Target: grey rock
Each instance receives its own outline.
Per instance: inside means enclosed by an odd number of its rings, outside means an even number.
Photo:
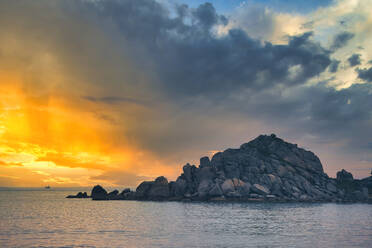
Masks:
[[[259,184],[253,184],[251,188],[252,192],[254,192],[261,195],[265,195],[270,194],[269,188],[268,190],[266,187]]]
[[[205,157],[207,156],[200,158],[200,168],[208,167],[211,166],[209,157]]]
[[[268,195],[264,196],[268,199],[275,199],[278,197],[274,195],[269,194],[271,195]]]
[[[270,192],[274,195],[278,196],[282,196],[284,195],[282,191],[281,192],[281,187],[278,183],[274,183],[272,187],[272,192]]]
[[[352,181],[353,179],[353,175],[345,170],[343,168],[341,171],[337,172],[337,181],[343,182],[344,181]]]
[[[136,189],[136,196],[141,199],[141,198],[145,198],[148,197],[148,193],[154,183],[155,182],[149,181],[145,181],[141,183]]]
[[[164,177],[164,176],[160,176],[156,178],[154,183],[157,185],[168,185],[168,181],[167,178]]]
[[[101,186],[99,185],[97,185],[93,187],[91,194],[92,199],[95,200],[106,200],[108,199],[108,195],[106,190]]]
[[[187,184],[186,180],[185,180],[180,177],[176,180],[175,185],[175,196],[183,196],[186,192]]]
[[[199,195],[204,194],[204,195],[208,193],[213,185],[212,181],[210,180],[204,180],[199,184],[198,188],[197,192],[198,190]]]
[[[240,198],[242,196],[239,192],[235,191],[231,191],[233,192],[229,192],[225,195],[229,198]]]
[[[327,190],[328,190],[333,193],[337,193],[337,189],[335,185],[333,183],[329,182],[329,184],[328,182],[326,186]]]
[[[223,194],[223,192],[220,186],[218,185],[220,184],[214,184],[208,194],[209,194],[209,196],[215,197],[222,196]]]
[[[258,194],[254,193],[250,193],[252,194],[249,194],[249,198],[262,198],[265,196]]]
[[[116,199],[119,193],[119,191],[117,190],[113,190],[113,191],[107,194],[108,199]]]
[[[285,167],[281,165],[280,165],[278,169],[278,173],[279,177],[286,177],[288,174],[288,169]]]
[[[226,194],[230,192],[235,191],[235,189],[233,181],[230,179],[226,179],[228,180],[225,180],[223,184],[222,183],[221,188],[224,194]]]
[[[363,187],[361,190],[362,194],[363,194],[363,198],[366,199],[368,199],[369,195],[369,193],[367,192],[369,192],[367,187]]]
[[[162,176],[157,178],[156,179],[149,189],[148,194],[147,196],[151,199],[164,199],[169,197],[170,196],[170,192],[169,188],[168,181],[165,177]]]
[[[212,167],[208,166],[206,167],[201,168],[195,173],[196,175],[197,181],[202,182],[200,181],[207,180],[211,180],[215,178],[216,176],[214,172]]]
[[[85,198],[89,198],[89,197],[86,192],[82,193],[84,192],[79,192],[75,195],[69,195],[65,198],[81,198],[79,199]]]
[[[193,165],[191,166],[188,162],[183,168],[184,175],[187,182],[192,182],[193,180],[193,175],[196,169],[197,168]]]
[[[125,188],[121,193],[121,194],[125,194],[131,192],[130,188]]]

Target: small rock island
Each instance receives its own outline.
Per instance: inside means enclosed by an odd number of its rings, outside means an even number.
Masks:
[[[199,166],[187,164],[183,166],[183,173],[174,181],[169,182],[165,177],[161,176],[152,181],[144,181],[133,192],[128,188],[120,192],[116,190],[109,193],[99,185],[94,186],[90,197],[85,193],[80,192],[67,198],[90,198],[94,200],[141,200],[164,201],[258,201],[281,202],[371,202],[372,184],[372,176],[359,180],[353,178],[352,174],[344,170],[337,173],[337,178],[331,178],[323,171],[323,167],[318,157],[310,151],[300,148],[295,144],[288,143],[272,134],[270,135],[261,135],[255,139],[242,145],[237,149],[230,149],[214,154],[211,160],[207,157],[201,157]]]

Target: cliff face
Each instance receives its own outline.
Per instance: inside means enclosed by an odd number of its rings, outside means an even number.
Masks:
[[[211,160],[207,157],[200,158],[200,166],[186,164],[183,168],[183,172],[175,182],[169,182],[165,177],[159,177],[154,181],[146,181],[141,183],[134,192],[127,189],[121,193],[115,192],[108,193],[105,198],[102,194],[102,190],[96,186],[92,192],[92,199],[131,200],[246,200],[291,201],[368,201],[368,190],[366,186],[372,180],[362,181],[354,180],[351,174],[343,170],[338,173],[337,179],[330,178],[324,173],[322,164],[316,155],[297,146],[286,142],[272,134],[272,135],[261,135],[255,139],[242,145],[237,149],[229,149],[215,154]],[[100,192],[97,196],[93,193]]]

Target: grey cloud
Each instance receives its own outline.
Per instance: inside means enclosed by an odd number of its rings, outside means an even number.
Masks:
[[[340,63],[340,61],[338,60],[332,60],[331,65],[330,63],[328,70],[330,71],[328,72],[334,73],[338,71],[338,67]]]
[[[210,3],[205,3],[200,5],[198,5],[200,6],[193,11],[193,15],[200,25],[207,30],[208,30],[215,25],[222,21],[223,24],[226,24],[227,20],[224,16],[221,16],[217,14],[215,9],[213,5]]]
[[[372,121],[372,84],[355,84],[348,88],[339,91],[321,84],[309,87],[303,85],[292,90],[291,94],[283,94],[278,91],[274,91],[263,95],[258,95],[246,103],[248,113],[258,116],[267,121],[275,120],[281,126],[287,126],[291,131],[296,130],[296,133],[315,135],[320,140],[331,143],[342,140],[344,152],[353,153],[362,153],[369,154],[370,151],[365,151],[365,145],[372,140],[372,131],[370,128]]]
[[[210,31],[213,26],[219,23],[223,16],[218,15],[211,4],[204,4],[190,11],[184,6],[178,8],[180,15],[173,18],[169,17],[166,10],[162,6],[151,0],[135,1],[104,1],[87,4],[118,25],[123,36],[133,45],[133,59],[138,64],[154,73],[153,77],[167,93],[171,97],[198,95],[218,95],[247,88],[258,90],[278,84],[288,85],[303,84],[310,78],[317,75],[325,70],[331,62],[329,56],[330,52],[323,48],[311,39],[312,33],[291,37],[287,45],[275,45],[268,43],[262,45],[260,41],[251,38],[241,29],[230,30],[226,36],[217,37]],[[141,57],[136,53],[141,48]]]
[[[334,38],[331,47],[332,50],[336,50],[345,46],[348,42],[350,40],[354,37],[354,34],[349,32],[345,32],[347,31],[337,34]]]
[[[357,68],[356,70],[358,74],[358,78],[359,78],[366,81],[367,82],[372,82],[372,67],[368,68],[370,69],[361,69]]]
[[[218,37],[211,31],[214,26],[226,23],[225,17],[216,13],[213,5],[206,3],[194,9],[190,9],[184,5],[179,6],[174,17],[164,6],[153,0],[121,0],[108,0],[106,1],[64,1],[48,3],[44,6],[48,11],[35,10],[31,23],[47,15],[49,22],[53,23],[53,16],[62,16],[66,21],[61,29],[43,26],[40,36],[49,42],[49,37],[42,36],[51,31],[52,43],[46,46],[57,52],[62,51],[58,58],[67,60],[62,62],[68,66],[73,58],[73,65],[78,65],[79,70],[73,66],[68,69],[89,79],[85,80],[100,85],[107,85],[101,89],[111,95],[119,90],[132,90],[126,96],[136,95],[136,89],[161,89],[171,98],[188,97],[198,95],[218,96],[231,92],[235,92],[246,89],[260,90],[278,85],[295,85],[304,84],[309,79],[324,71],[331,64],[330,52],[311,39],[311,32],[289,38],[288,45],[275,45],[250,38],[242,29],[231,29],[226,36]],[[105,43],[95,45],[96,40],[93,36],[85,39],[67,28],[75,22],[87,23],[93,27],[105,36]],[[115,103],[120,99],[99,99],[103,102]],[[72,42],[61,42],[66,37],[71,37]],[[142,79],[141,71],[145,71],[148,78]],[[33,4],[24,0],[25,6]],[[18,13],[24,11],[17,8]],[[59,46],[54,47],[54,42]],[[106,48],[112,46],[111,50]]]
[[[360,65],[361,64],[361,60],[360,56],[362,55],[359,54],[355,54],[351,55],[348,59],[348,61],[351,67],[353,67],[357,65]]]

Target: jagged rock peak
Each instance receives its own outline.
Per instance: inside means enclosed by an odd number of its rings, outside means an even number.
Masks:
[[[286,142],[282,139],[278,138],[274,133],[270,135],[261,135],[249,142],[241,145],[239,149],[228,149],[221,153],[222,152],[217,153],[212,157],[211,164],[219,166],[221,159],[225,160],[226,156],[230,161],[233,157],[240,158],[239,164],[243,164],[246,166],[251,166],[258,160],[271,164],[274,163],[274,165],[283,164],[283,162],[288,165],[295,167],[300,167],[306,170],[318,173],[323,173],[323,167],[318,157],[313,153],[297,146],[297,144],[293,144]],[[246,160],[250,158],[250,161],[241,161],[242,155]]]

